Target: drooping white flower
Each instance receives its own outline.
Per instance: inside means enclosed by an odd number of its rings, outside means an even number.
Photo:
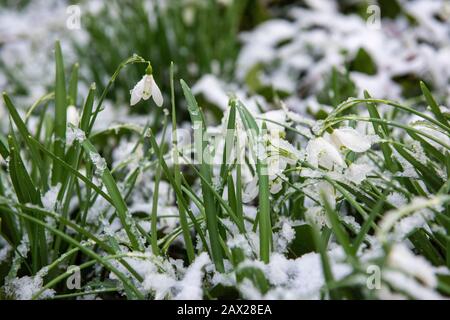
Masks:
[[[313,206],[306,209],[305,216],[307,221],[312,223],[321,229],[325,226],[331,228],[331,223],[330,223],[328,218],[323,209],[321,206]]]
[[[147,74],[143,76],[143,77],[135,86],[130,92],[131,94],[130,105],[132,106],[138,103],[142,99],[147,100],[152,96],[155,103],[158,107],[161,107],[163,103],[163,98],[160,90],[155,81],[151,72],[151,67],[149,72],[147,70]],[[146,69],[149,70],[149,68]]]
[[[284,171],[287,165],[294,165],[298,160],[302,158],[301,152],[292,145],[287,141],[279,137],[280,136],[274,137],[266,135],[268,146],[267,148],[268,156],[266,160],[268,168],[269,179],[272,180],[276,179],[276,177]]]
[[[340,129],[335,129],[331,135],[331,139],[335,145],[339,148],[344,146],[352,151],[357,152],[365,152],[371,147],[371,143],[369,139],[364,135],[352,128],[342,128]]]
[[[341,155],[334,145],[324,139],[324,138],[320,137],[309,141],[306,148],[307,158],[308,163],[317,168],[319,165],[329,170],[333,169],[334,165],[345,167],[346,165]]]
[[[282,110],[271,110],[260,115],[258,121],[257,121],[260,126],[264,122],[267,128],[268,133],[272,138],[285,137],[285,129],[282,125],[286,125],[286,113]]]
[[[282,190],[283,184],[283,179],[286,180],[287,180],[286,176],[284,174],[280,173],[275,178],[270,180],[269,183],[270,189],[270,193],[275,194],[276,194]]]
[[[281,158],[282,156],[288,164],[294,164],[300,159],[303,157],[302,153],[296,148],[286,140],[279,137],[273,138],[275,137],[270,137],[270,141],[269,152],[278,154]]]

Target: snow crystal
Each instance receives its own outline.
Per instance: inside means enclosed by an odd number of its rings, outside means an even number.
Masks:
[[[148,291],[154,291],[155,295],[154,299],[159,300],[163,299],[170,294],[172,289],[176,285],[176,280],[169,276],[165,274],[155,273],[149,273],[145,278],[143,284],[144,289]]]
[[[202,270],[205,266],[211,262],[209,256],[205,251],[199,255],[189,267],[186,272],[184,278],[177,284],[177,288],[179,291],[174,298],[180,300],[199,300],[203,298],[202,279],[204,275]]]
[[[353,163],[346,169],[345,173],[345,177],[350,181],[356,184],[360,184],[369,175],[373,169],[371,165],[365,164],[359,164]]]
[[[322,207],[318,206],[315,206],[308,208],[305,213],[305,217],[308,218],[306,219],[321,229],[325,226],[331,227],[329,220]]]
[[[96,175],[101,176],[102,176],[104,171],[107,167],[107,165],[105,159],[95,152],[90,152],[90,158],[93,163],[95,167],[95,171]]]
[[[139,221],[138,224],[146,233],[150,233],[151,227],[151,222],[147,221]]]
[[[402,219],[396,223],[394,230],[394,234],[397,239],[402,239],[409,235],[413,231],[422,227],[428,229],[427,221],[433,219],[434,215],[432,211],[427,209],[423,209],[409,216]]]
[[[43,285],[43,278],[47,273],[47,269],[43,268],[34,276],[26,276],[19,278],[15,278],[8,282],[5,287],[7,295],[11,296],[18,300],[31,300],[34,294],[35,294],[41,290]],[[55,292],[53,289],[46,289],[39,297],[43,299],[49,298],[53,296]]]
[[[421,256],[417,256],[412,253],[405,245],[401,244],[395,244],[391,250],[388,258],[388,262],[391,267],[398,269],[420,280],[424,284],[429,287],[433,288],[437,286],[437,280],[432,266],[426,259]]]
[[[288,259],[281,254],[273,253],[270,260],[269,264],[246,264],[249,266],[263,270],[270,283],[276,287],[270,290],[263,296],[258,290],[254,290],[250,284],[243,283],[239,288],[246,298],[253,299],[319,299],[324,285],[324,280],[320,257],[318,253],[308,253],[297,259]],[[351,267],[335,260],[334,255],[330,254],[333,275],[337,280],[348,275],[351,271]]]
[[[71,125],[70,124],[67,128],[66,137],[66,144],[70,146],[71,145],[72,145],[74,141],[79,141],[77,142],[81,143],[86,139],[85,132],[82,130]]]
[[[6,260],[7,259],[10,252],[12,248],[1,236],[0,238],[0,244],[2,247],[0,250],[0,264]]]
[[[407,200],[405,196],[398,192],[391,192],[387,197],[387,201],[391,204],[398,208],[406,204],[407,202]]]
[[[428,288],[422,285],[421,284],[405,274],[401,272],[387,270],[383,272],[383,279],[388,282],[390,285],[403,292],[415,299],[428,300],[439,300],[444,298],[435,291]]]
[[[239,233],[235,233],[235,235],[227,240],[227,245],[230,249],[235,248],[241,249],[244,255],[248,257],[252,256],[259,251],[259,238],[257,234],[253,232],[249,231],[246,235]]]
[[[414,128],[425,134],[426,134],[445,144],[446,145],[450,145],[450,137],[446,134],[438,130],[427,125],[420,124],[415,124],[413,123]],[[445,148],[440,144],[435,141],[428,138],[424,136],[422,136],[423,139],[436,148],[442,150]],[[417,141],[415,145],[416,147],[417,145]]]
[[[226,110],[228,105],[228,97],[223,88],[224,87],[217,78],[213,75],[204,75],[201,79],[197,81],[195,85],[193,86],[192,91],[195,95],[202,94],[207,101],[219,107],[223,110]]]
[[[110,204],[107,200],[102,197],[96,197],[95,201],[88,209],[87,218],[87,222],[90,223],[98,223],[98,220],[102,213],[106,211],[110,205]]]
[[[45,209],[49,211],[54,211],[56,207],[58,194],[61,188],[61,184],[59,182],[56,186],[52,186],[44,195],[45,196],[41,197],[41,201]]]
[[[284,20],[277,20],[273,19],[259,25],[260,26],[252,32],[244,33],[241,36],[246,45],[241,49],[237,63],[238,77],[243,79],[250,69],[259,62],[268,62],[275,57],[275,52],[274,47],[283,40],[291,38],[295,33],[296,31],[292,24]]]
[[[341,218],[341,219],[344,223],[348,225],[357,233],[360,231],[361,227],[361,226],[356,220],[354,216],[350,216],[348,215]]]
[[[281,227],[280,231],[274,235],[275,251],[281,253],[285,252],[287,250],[287,246],[294,240],[295,236],[295,231],[293,227],[292,226],[292,221],[286,219],[282,219],[280,223]]]

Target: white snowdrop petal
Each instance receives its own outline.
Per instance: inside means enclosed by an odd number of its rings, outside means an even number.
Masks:
[[[306,151],[306,161],[311,165],[314,167],[318,167],[318,152],[315,152],[315,147],[313,141],[310,141],[307,146]]]
[[[368,150],[371,146],[370,140],[365,136],[361,134],[353,128],[343,128],[341,129],[335,129],[332,134],[332,139],[338,143],[336,144],[340,144],[355,152],[364,152]]]
[[[144,86],[144,78],[142,78],[135,86],[130,92],[131,94],[130,105],[132,106],[138,103],[141,99]]]
[[[141,99],[141,96],[137,94],[132,89],[131,94],[130,105],[133,106],[138,103]]]
[[[153,98],[154,101],[157,106],[160,107],[163,105],[163,97],[159,88],[154,80],[152,76],[151,77],[151,90]]]
[[[276,194],[282,190],[282,186],[283,186],[282,182],[284,182],[280,179],[275,179],[277,180],[273,180],[270,185],[270,193],[275,194]]]
[[[345,165],[345,163],[341,155],[336,148],[332,147],[332,145],[330,144],[325,148],[326,154],[322,156],[322,161],[332,161],[338,165],[344,167]]]
[[[145,75],[143,79],[144,79],[144,84],[142,94],[142,99],[144,100],[148,100],[152,95],[152,84],[154,81],[152,76],[150,75]]]

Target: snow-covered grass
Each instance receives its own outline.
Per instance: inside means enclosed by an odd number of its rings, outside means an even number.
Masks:
[[[346,13],[332,1],[307,1],[301,6],[287,9],[289,19],[272,19],[242,34],[243,45],[234,65],[221,78],[220,73],[189,77],[184,59],[172,63],[143,55],[121,56],[106,80],[96,74],[97,85],[87,85],[80,72],[94,73],[97,60],[81,56],[79,64],[68,65],[59,42],[55,42],[53,62],[47,61],[46,69],[54,69],[51,88],[28,107],[9,93],[3,92],[4,126],[0,134],[0,298],[15,299],[101,298],[106,299],[206,299],[229,298],[264,299],[436,299],[450,297],[450,111],[448,107],[450,71],[444,57],[450,45],[443,7],[427,5],[422,1],[400,2],[403,13],[384,21],[382,30],[367,29],[363,17]],[[198,62],[202,72],[211,72],[212,57],[201,57]],[[433,36],[423,42],[426,29],[434,30]],[[129,91],[125,105],[118,92]],[[134,105],[145,111],[131,116]],[[78,55],[89,48],[78,43]],[[164,46],[154,37],[152,46]],[[117,13],[112,5],[110,15]]]

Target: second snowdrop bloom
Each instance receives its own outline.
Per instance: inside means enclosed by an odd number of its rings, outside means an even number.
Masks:
[[[331,140],[336,146],[340,148],[343,146],[354,152],[365,152],[371,147],[371,143],[369,139],[364,135],[352,128],[343,128],[339,129],[335,129],[331,135]]]
[[[146,73],[143,77],[135,86],[130,92],[131,94],[130,105],[132,106],[138,103],[141,99],[146,100],[153,96],[153,100],[158,107],[161,107],[163,103],[163,98],[161,92],[154,79],[151,66],[149,65],[147,68]]]
[[[306,150],[307,157],[307,161],[313,166],[317,168],[319,165],[331,171],[335,165],[342,167],[346,166],[344,161],[341,155],[336,147],[332,144],[323,138],[321,137],[309,141]]]

